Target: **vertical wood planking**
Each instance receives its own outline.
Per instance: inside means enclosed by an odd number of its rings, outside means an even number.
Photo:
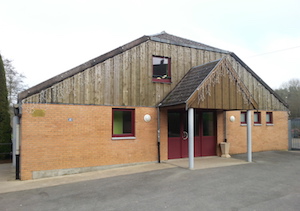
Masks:
[[[210,60],[209,56],[209,52],[208,51],[204,51],[204,63],[208,63]]]
[[[197,50],[197,58],[198,56],[197,60],[199,66],[200,65],[204,64],[204,51],[202,50]]]
[[[136,80],[135,78],[136,82],[135,93],[136,101],[136,105],[140,105],[140,87],[141,89],[140,84],[140,57],[141,53],[140,50],[140,46],[137,46],[136,49],[136,57],[135,66],[136,70],[135,74]]]
[[[49,87],[38,94],[27,98],[28,101],[52,103],[90,104],[107,105],[153,106],[162,100],[176,85],[182,78],[192,67],[204,64],[223,57],[228,56],[235,70],[258,104],[260,108],[267,109],[284,109],[283,104],[273,95],[266,88],[232,57],[227,54],[162,43],[149,40],[88,69]],[[245,108],[246,105],[240,103],[243,99],[242,95],[238,90],[237,84],[226,77],[222,79],[220,84],[211,85],[211,92],[214,97],[207,96],[205,102],[200,102],[201,106],[207,108],[211,107],[226,108],[232,107]],[[152,82],[152,76],[153,72],[152,65],[152,55],[171,57],[171,84]]]
[[[225,74],[223,78],[222,76],[222,87],[223,103],[223,108],[225,109],[229,109],[229,80],[226,74]]]
[[[123,55],[123,65],[124,63],[123,70],[123,105],[127,106],[128,104],[129,87],[130,75],[130,69],[129,58],[129,53],[127,50]]]
[[[120,105],[120,71],[121,73],[120,66],[120,56],[118,55],[113,58],[114,62],[114,68],[113,75],[114,73],[113,86],[113,93],[114,91],[113,100],[113,105]]]
[[[90,68],[90,77],[89,75],[90,79],[89,87],[90,91],[90,104],[95,104],[95,80],[96,82],[95,73],[95,67],[91,67],[93,68]]]
[[[109,76],[110,90],[109,105],[113,105],[115,91],[114,93],[114,85],[113,87],[114,81],[114,59],[112,58],[108,59],[110,60]]]
[[[84,75],[82,71],[80,74],[79,72],[79,87],[78,87],[80,91],[79,94],[79,102],[81,105],[84,101],[84,92],[85,88],[84,77]]]
[[[171,90],[171,84],[167,83],[163,83],[165,84],[162,84],[161,88],[161,92],[158,94],[160,95],[158,99],[157,97],[156,104],[156,105],[161,101],[162,97],[167,95]],[[166,57],[171,58],[171,63],[172,63],[172,60],[171,55],[172,57],[171,48],[170,44],[164,44],[163,47],[163,53]],[[171,82],[172,80],[172,64],[171,65],[170,63],[171,69]]]
[[[157,88],[157,83],[153,83],[152,81],[152,77],[153,71],[149,72],[151,71],[148,71],[148,77],[151,78],[150,82],[150,84],[148,80],[147,82],[149,87],[148,88],[147,92],[149,93],[147,101],[146,100],[147,105],[155,105],[156,101],[156,93],[158,88],[160,92],[160,87],[158,86]],[[149,42],[149,45],[148,49],[150,52],[149,54],[160,56],[164,56],[162,55],[162,51],[160,43],[155,43]],[[152,71],[153,66],[152,57],[152,55],[149,59],[148,57],[148,61],[151,61],[151,63],[148,63],[148,68],[151,68]]]
[[[207,100],[206,98],[207,102],[207,107],[210,108],[215,108],[216,105],[215,102],[216,93],[215,92],[214,85],[212,84],[210,84],[210,89],[208,94],[207,95]]]
[[[146,105],[146,96],[148,87],[148,83],[146,81],[148,80],[148,76],[147,69],[148,71],[147,58],[148,59],[147,55],[151,53],[149,52],[148,54],[148,51],[149,41],[140,45],[140,57],[139,61],[140,71],[140,81],[141,87],[140,85],[139,93],[140,97],[139,98],[140,100],[139,105]],[[152,69],[148,70],[151,72],[152,72]],[[150,56],[152,59],[152,54]],[[152,60],[151,61],[152,63]]]
[[[95,67],[95,104],[96,104],[100,105],[101,103],[101,99],[100,99],[102,94],[101,85],[101,64],[97,64]]]
[[[85,69],[87,70],[83,71],[83,77],[84,75],[83,80],[84,78],[85,89],[83,91],[84,95],[83,93],[84,104],[90,104],[90,93],[91,95],[90,91],[92,90],[89,89],[90,79],[90,69]]]
[[[175,82],[174,87],[176,83],[177,84],[184,75],[184,51],[183,47],[179,46],[178,47],[178,56],[177,54],[178,58],[177,56],[178,60],[177,58],[178,64],[177,62],[178,75],[177,73],[178,79],[177,77],[178,81]]]
[[[178,72],[179,72],[178,65],[178,53],[177,51],[178,47],[174,45],[171,45],[171,74],[171,82],[172,80],[171,88],[175,87],[174,86],[174,82],[175,82],[179,81],[179,77]]]
[[[194,67],[198,65],[197,58],[197,50],[192,48],[191,49],[191,67]]]
[[[184,58],[183,59],[184,63],[184,67],[182,77],[191,69],[191,53],[190,48],[186,47],[182,48],[184,49],[184,56],[183,54]]]
[[[138,72],[137,71],[136,62],[137,64],[137,56],[136,47],[135,47],[130,50],[131,52],[131,69],[130,67],[131,72],[130,75],[131,75],[130,79],[131,91],[130,90],[131,96],[129,105],[136,105],[137,88],[136,90],[137,77],[136,76]]]
[[[217,109],[221,109],[222,107],[222,79],[220,79],[219,83],[216,83],[214,88],[215,90],[216,106]]]
[[[105,83],[104,88],[104,105],[110,105],[110,90],[111,86],[110,81],[110,61],[109,59],[105,61],[104,62],[104,85]]]

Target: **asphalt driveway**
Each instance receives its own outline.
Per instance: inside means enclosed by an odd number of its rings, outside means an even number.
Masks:
[[[98,210],[173,210],[270,210],[300,210],[300,152],[274,151],[253,153],[253,163],[248,164],[195,170],[191,171],[181,167],[168,168],[159,170],[78,182],[56,186],[4,193],[0,194],[0,210]],[[238,159],[246,160],[246,154],[232,156]]]

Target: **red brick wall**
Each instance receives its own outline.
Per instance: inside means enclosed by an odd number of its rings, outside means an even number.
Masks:
[[[157,127],[156,108],[142,107],[135,108],[135,140],[112,140],[112,107],[106,106],[65,105],[36,105],[34,114],[26,111],[30,110],[28,104],[24,104],[21,122],[21,180],[32,179],[32,172],[49,170],[99,166],[142,162],[157,161]],[[143,118],[145,114],[150,114],[152,118],[150,122],[145,122]],[[70,117],[74,121],[67,121]]]
[[[32,171],[39,171],[111,165],[144,162],[157,161],[158,157],[157,152],[157,112],[156,108],[144,107],[135,107],[135,125],[136,139],[132,140],[112,140],[112,107],[108,106],[62,105],[36,105],[33,113],[28,112],[30,106],[24,103],[21,121],[21,180],[32,179]],[[265,116],[266,112],[262,110],[261,115],[262,124],[258,126],[252,126],[252,132],[253,152],[271,150],[286,150],[288,147],[288,117],[287,112],[273,111],[273,117],[274,125],[270,126],[265,124]],[[227,112],[226,122],[227,132],[227,140],[231,143],[230,152],[232,154],[243,153],[247,152],[247,140],[246,131],[247,127],[240,124],[240,111]],[[167,111],[162,109],[160,113],[161,135],[161,160],[168,160]],[[224,113],[220,111],[217,114],[217,143],[224,141]],[[143,118],[145,114],[150,114],[152,118],[150,122],[145,122]],[[235,122],[229,122],[229,116],[235,116]],[[220,155],[219,145],[217,147],[217,154]],[[67,121],[70,117],[74,121]]]
[[[253,124],[253,111],[251,116],[252,124],[252,152],[275,150],[288,150],[288,116],[287,112],[283,111],[273,111],[273,125],[266,125],[266,111],[261,111],[261,125],[257,125],[257,126]],[[240,123],[240,111],[232,111],[227,113],[227,120],[226,118],[227,126],[227,139],[230,144],[230,154],[247,153],[247,126],[245,125],[242,126]],[[235,122],[230,122],[230,116],[235,116]]]

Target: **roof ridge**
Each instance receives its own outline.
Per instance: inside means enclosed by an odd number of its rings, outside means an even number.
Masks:
[[[230,53],[230,51],[225,50],[214,47],[206,44],[189,39],[173,35],[174,34],[170,34],[164,31],[163,31],[160,33],[152,35],[148,35],[149,38],[154,41],[171,44],[187,47],[200,49],[205,50],[218,52],[223,53]]]

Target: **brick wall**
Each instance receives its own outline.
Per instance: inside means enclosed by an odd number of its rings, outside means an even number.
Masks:
[[[275,150],[288,150],[288,116],[287,112],[283,111],[273,111],[273,125],[266,125],[266,111],[261,111],[261,125],[253,125],[253,111],[251,116],[252,124],[252,152]],[[247,153],[247,126],[240,123],[240,111],[232,111],[227,113],[227,117],[226,121],[227,125],[227,141],[230,142],[230,154]],[[229,121],[230,116],[236,117],[234,122]]]
[[[135,108],[135,131],[136,139],[130,140],[112,140],[112,107],[108,106],[64,105],[36,105],[33,112],[27,112],[31,110],[30,105],[24,103],[21,121],[21,180],[32,179],[32,172],[37,171],[102,166],[121,164],[146,162],[157,161],[157,112],[156,108],[144,107],[139,107]],[[286,150],[288,147],[288,117],[287,112],[273,111],[273,125],[266,125],[265,120],[266,111],[261,111],[261,125],[257,126],[252,125],[252,145],[253,152],[272,150]],[[246,126],[240,124],[240,111],[231,111],[227,112],[226,123],[227,133],[226,131],[227,140],[231,143],[230,154],[247,153],[247,141]],[[167,114],[167,110],[162,109],[160,113],[161,135],[161,160],[168,160]],[[220,110],[217,114],[217,143],[223,142],[225,137],[224,128],[224,113]],[[145,114],[150,114],[152,118],[150,122],[145,122],[143,118]],[[235,115],[235,121],[231,122],[228,118]],[[217,145],[217,155],[220,155],[219,145]]]
[[[27,112],[31,110],[28,104],[24,104],[21,122],[21,180],[32,179],[32,171],[43,171],[57,169],[63,169],[89,167],[144,162],[157,161],[157,127],[156,108],[142,107],[135,108],[135,133],[136,139],[132,140],[112,140],[112,107],[108,106],[63,105],[36,105],[33,112]],[[145,114],[149,114],[152,118],[150,122],[145,122],[143,118]]]

